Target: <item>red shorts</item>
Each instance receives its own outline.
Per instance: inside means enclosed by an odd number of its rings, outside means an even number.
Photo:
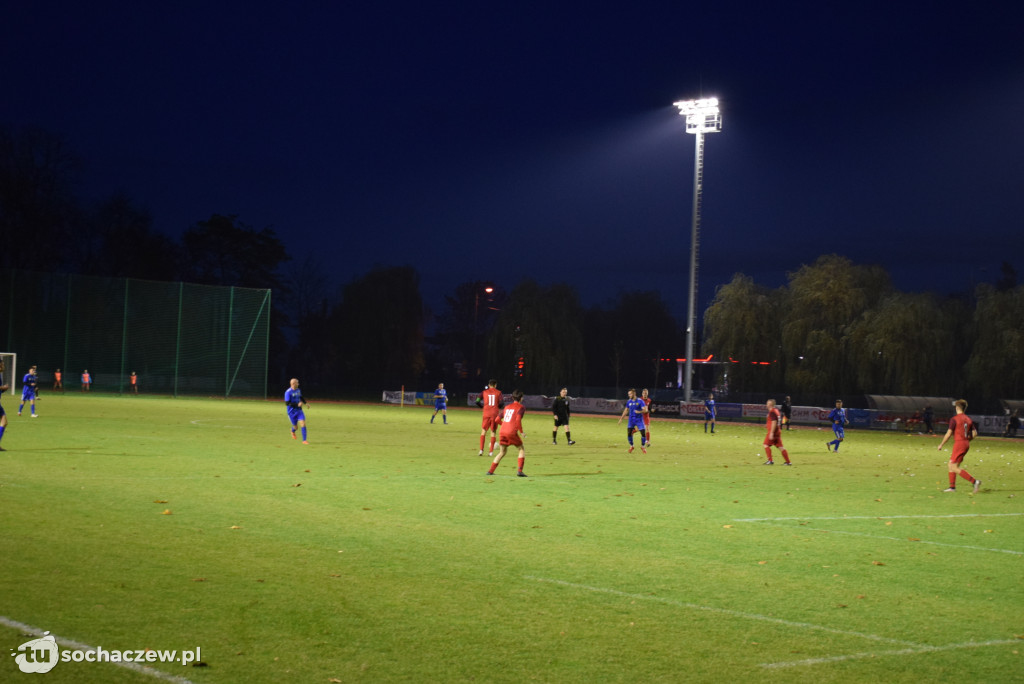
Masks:
[[[505,446],[515,446],[520,447],[522,446],[522,442],[518,435],[519,434],[508,435],[502,434],[499,441],[500,445]]]
[[[777,434],[774,439],[770,439],[767,435],[763,444],[765,447],[774,446],[780,449],[784,448],[782,440],[781,435]]]
[[[970,444],[965,442],[963,443],[954,442],[952,453],[949,461],[952,463],[960,464],[969,450]]]
[[[482,423],[482,429],[485,431],[492,431],[498,429],[500,423],[499,416],[484,416]]]

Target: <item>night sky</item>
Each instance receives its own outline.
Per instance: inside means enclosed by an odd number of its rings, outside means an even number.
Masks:
[[[999,276],[1000,262],[1010,261],[1024,282],[1024,12],[1017,3],[785,3],[607,3],[399,3],[19,3],[6,8],[0,30],[0,123],[40,126],[64,137],[85,161],[78,194],[93,203],[121,191],[153,215],[155,228],[173,237],[214,213],[235,214],[251,228],[274,228],[298,263],[310,256],[340,285],[378,265],[415,265],[425,298],[435,310],[459,282],[486,278],[510,289],[523,278],[575,284],[587,305],[603,304],[623,290],[659,290],[681,321],[685,315],[694,143],[671,102],[704,96],[720,98],[724,131],[707,136],[700,289],[703,304],[738,271],[772,288],[785,283],[785,274],[827,252],[887,267],[899,289],[947,294]]]

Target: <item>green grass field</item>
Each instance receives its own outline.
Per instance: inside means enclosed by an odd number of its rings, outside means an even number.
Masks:
[[[982,492],[944,493],[949,446],[939,454],[937,437],[850,430],[839,454],[825,453],[825,431],[804,428],[783,434],[795,467],[763,466],[763,426],[720,424],[718,435],[704,435],[702,424],[656,420],[649,454],[626,454],[624,427],[605,417],[573,417],[574,446],[552,445],[550,416],[527,414],[527,479],[516,478],[514,453],[488,478],[488,459],[478,457],[479,412],[450,410],[450,425],[428,424],[430,408],[314,403],[308,412],[311,446],[291,440],[282,403],[44,394],[37,419],[16,416],[17,401],[4,397],[10,424],[1,444],[0,635],[9,653],[30,639],[18,623],[104,649],[201,650],[202,667],[155,663],[151,674],[104,663],[60,663],[39,682],[154,682],[154,676],[194,682],[949,682],[1024,682],[1024,441],[976,440],[964,466],[983,481]],[[0,664],[0,682],[24,680],[12,656]]]

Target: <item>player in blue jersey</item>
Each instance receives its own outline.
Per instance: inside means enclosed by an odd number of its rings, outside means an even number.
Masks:
[[[435,406],[435,410],[429,422],[433,423],[438,412],[442,413],[444,424],[447,424],[447,414],[446,410],[447,400],[447,393],[444,388],[444,384],[440,383],[433,396]]]
[[[844,428],[848,421],[842,400],[837,399],[835,403],[835,407],[829,414],[829,418],[835,435],[835,439],[826,443],[827,450],[838,452],[839,446],[844,439]]]
[[[0,398],[9,387],[4,381],[4,376],[5,366],[3,360],[0,358]],[[4,410],[1,403],[0,405],[0,440],[2,440],[8,421]],[[0,447],[0,451],[4,451],[1,445]]]
[[[18,416],[21,416],[26,401],[30,403],[31,417],[37,417],[35,406],[38,385],[37,366],[31,366],[29,372],[22,378],[23,389],[21,403],[18,410]]]
[[[622,419],[628,417],[627,428],[627,437],[629,444],[629,453],[634,452],[634,444],[633,433],[639,431],[641,435],[641,451],[646,454],[646,430],[644,420],[644,415],[648,413],[648,408],[645,402],[637,396],[636,390],[632,388],[628,390],[628,398],[623,412],[619,419],[618,423],[621,424]]]
[[[713,435],[715,431],[716,409],[713,393],[709,393],[708,399],[705,400],[704,404],[705,408],[704,415],[705,420],[704,427],[705,434],[708,432],[708,424],[710,421],[711,428],[711,432]]]
[[[284,395],[284,401],[287,408],[287,412],[291,426],[291,435],[292,439],[297,439],[296,433],[297,429],[301,428],[302,443],[308,445],[306,422],[303,407],[308,406],[299,387],[299,380],[293,377],[290,381],[290,386]]]

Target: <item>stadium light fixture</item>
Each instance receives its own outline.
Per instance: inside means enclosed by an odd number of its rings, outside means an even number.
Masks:
[[[684,399],[690,402],[692,395],[692,365],[695,328],[698,254],[703,182],[704,134],[720,132],[722,122],[718,99],[714,97],[694,100],[677,101],[673,104],[679,109],[679,115],[686,117],[686,132],[695,135],[695,157],[692,213],[688,308],[686,334],[686,361]]]

